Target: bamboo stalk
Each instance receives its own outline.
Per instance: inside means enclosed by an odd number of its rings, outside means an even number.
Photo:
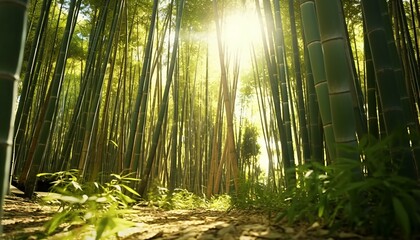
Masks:
[[[0,0],[0,33],[2,37],[0,39],[0,96],[0,109],[2,109],[2,115],[0,125],[0,169],[1,173],[0,182],[0,218],[2,217],[4,197],[9,187],[9,182],[8,180],[12,155],[12,144],[17,94],[17,82],[19,79],[23,54],[23,49],[26,31],[27,5],[27,0]],[[2,225],[0,225],[0,235],[2,232]]]

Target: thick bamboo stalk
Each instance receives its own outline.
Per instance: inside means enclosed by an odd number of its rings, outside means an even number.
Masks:
[[[0,35],[2,36],[0,39],[0,97],[0,107],[2,112],[2,116],[0,120],[0,183],[0,219],[3,211],[3,205],[4,197],[9,186],[9,174],[12,155],[13,124],[15,119],[15,114],[17,95],[17,82],[19,79],[23,54],[23,49],[26,31],[27,5],[27,0],[0,0]],[[0,225],[0,235],[2,232],[2,225]]]
[[[377,105],[377,99],[376,82],[374,68],[370,48],[369,41],[367,41],[367,37],[365,36],[364,52],[365,56],[365,69],[366,74],[365,78],[366,86],[367,104],[368,118],[368,133],[372,136],[377,137],[375,138],[380,139],[379,132],[378,112]]]
[[[308,107],[309,129],[309,136],[311,160],[322,164],[324,163],[323,138],[322,125],[317,97],[315,88],[314,79],[311,67],[309,55],[307,48],[305,48],[306,76],[307,96]]]
[[[210,162],[207,186],[206,196],[209,197],[218,192],[214,191],[217,181],[217,171],[220,161],[221,150],[219,146],[220,144],[220,138],[221,134],[220,134],[222,126],[222,85],[219,86],[218,100],[216,112],[215,122],[213,130],[211,147],[210,152]]]
[[[318,26],[318,19],[316,12],[315,4],[314,0],[302,0],[300,5],[303,29],[306,47],[308,49],[309,61],[313,75],[315,89],[324,132],[327,150],[330,159],[334,160],[336,155],[335,148],[335,140],[334,131],[332,127],[332,123],[331,110],[328,87],[325,70],[324,60],[321,43],[320,34]]]
[[[351,85],[354,84],[353,74],[351,66],[353,60],[349,54],[346,30],[344,22],[344,18],[342,10],[341,0],[316,0],[316,10],[318,18],[325,67],[325,71],[328,85],[333,130],[334,130],[337,157],[358,160],[359,158],[357,151],[349,151],[348,148],[353,149],[357,149],[356,126],[356,117],[353,108],[353,97],[351,91]],[[348,149],[343,149],[344,145]]]

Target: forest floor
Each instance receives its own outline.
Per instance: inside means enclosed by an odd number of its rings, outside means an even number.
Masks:
[[[336,239],[373,239],[346,232],[338,232],[332,233],[327,230],[315,225],[309,226],[302,224],[290,226],[286,223],[276,223],[265,214],[257,211],[221,211],[201,209],[189,210],[163,210],[155,207],[145,206],[134,206],[135,212],[126,216],[125,219],[135,222],[136,226],[120,232],[113,239],[133,240],[138,239],[201,239],[205,240],[218,239],[228,240],[233,239]],[[3,232],[0,239],[95,239],[83,232],[77,232],[77,226],[72,228],[76,235],[70,236],[64,225],[51,236],[47,237],[43,226],[58,210],[59,206],[41,204],[40,202],[11,195],[5,197],[4,210],[4,215],[2,220]]]

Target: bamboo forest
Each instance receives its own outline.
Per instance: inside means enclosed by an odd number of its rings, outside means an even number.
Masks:
[[[420,4],[417,0],[121,0],[0,0],[0,101],[1,239],[420,239]]]

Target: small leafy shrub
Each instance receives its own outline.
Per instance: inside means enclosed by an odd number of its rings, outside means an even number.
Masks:
[[[155,206],[159,208],[167,209],[171,209],[172,207],[170,202],[169,201],[169,190],[166,188],[154,185],[156,186],[152,187],[152,190],[148,192],[147,196],[148,200],[148,204],[152,206]]]
[[[81,183],[81,179],[77,170],[71,170],[54,173],[48,173],[38,174],[42,177],[50,177],[56,179],[51,189],[54,194],[47,195],[44,200],[50,202],[56,202],[60,204],[60,211],[52,217],[52,219],[46,223],[45,227],[48,234],[52,234],[61,224],[67,223],[69,229],[74,226],[82,225],[82,227],[73,231],[79,231],[83,232],[93,226],[96,234],[95,240],[104,237],[114,235],[123,229],[134,226],[134,223],[121,218],[123,214],[130,213],[130,205],[136,201],[123,192],[132,193],[135,197],[140,195],[127,185],[134,181],[138,181],[138,179],[132,178],[128,175],[110,174],[110,181],[102,185],[97,182],[93,182]]]
[[[224,211],[230,209],[232,205],[232,200],[230,196],[226,194],[222,194],[224,195],[213,196],[207,201],[206,202],[206,208],[208,209]]]

